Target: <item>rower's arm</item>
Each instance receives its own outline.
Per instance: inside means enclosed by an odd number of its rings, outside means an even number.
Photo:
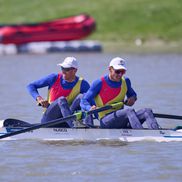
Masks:
[[[134,96],[137,100],[137,95],[133,88],[132,88],[130,79],[128,78],[126,78],[127,90],[127,94],[126,92],[127,98],[133,97],[134,99]]]
[[[55,81],[57,77],[57,74],[53,74],[49,75],[40,79],[30,83],[30,84],[27,85],[27,89],[31,96],[36,100],[40,95],[38,91],[39,88],[47,87],[50,88],[53,84]]]
[[[90,87],[89,83],[85,80],[83,80],[81,84],[81,87],[80,92],[83,94],[87,92]]]
[[[81,100],[80,107],[81,105],[82,110],[88,111],[92,108],[91,107],[95,105],[94,99],[95,97],[99,92],[101,88],[101,81],[99,80],[95,80],[97,81],[94,81],[88,91],[86,92]]]

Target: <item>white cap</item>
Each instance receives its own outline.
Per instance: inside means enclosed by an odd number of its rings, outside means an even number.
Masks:
[[[116,57],[112,59],[109,65],[111,68],[111,66],[116,70],[122,69],[127,70],[125,60],[119,57]]]
[[[58,64],[58,66],[60,66],[64,68],[72,68],[70,67],[75,68],[77,69],[78,67],[78,62],[75,57],[66,57],[63,62]]]

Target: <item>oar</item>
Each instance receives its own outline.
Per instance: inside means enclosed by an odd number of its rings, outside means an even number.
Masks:
[[[110,105],[107,105],[105,106],[94,110],[88,111],[79,112],[72,115],[66,117],[53,120],[46,123],[38,124],[36,124],[27,128],[26,128],[9,133],[3,134],[5,135],[0,135],[0,139],[6,138],[12,136],[27,132],[38,129],[42,128],[47,127],[58,124],[65,122],[69,120],[79,120],[85,118],[86,116],[100,112],[111,109],[112,108],[116,108],[120,106],[121,104],[121,102],[118,103]]]
[[[154,113],[154,116],[158,118],[162,118],[173,119],[182,120],[182,116],[176,115],[162,114],[158,113]]]

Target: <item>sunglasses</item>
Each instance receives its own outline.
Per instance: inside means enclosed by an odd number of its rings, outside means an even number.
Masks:
[[[125,74],[126,70],[114,70],[116,74]]]
[[[75,68],[70,67],[72,68],[67,68],[61,67],[61,70],[67,72],[74,69]]]

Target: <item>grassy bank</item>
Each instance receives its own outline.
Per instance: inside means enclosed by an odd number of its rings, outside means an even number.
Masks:
[[[53,0],[49,1],[41,0],[33,0],[29,1],[21,0],[0,0],[0,23],[11,23],[34,22],[44,21],[77,14],[84,12],[89,14],[94,17],[97,23],[97,31],[87,39],[98,40],[104,43],[105,49],[114,51],[121,50],[130,51],[143,50],[145,51],[153,49],[153,51],[161,49],[166,51],[170,50],[179,52],[181,51],[182,39],[181,33],[182,27],[182,1],[178,0],[136,0],[94,0]]]

